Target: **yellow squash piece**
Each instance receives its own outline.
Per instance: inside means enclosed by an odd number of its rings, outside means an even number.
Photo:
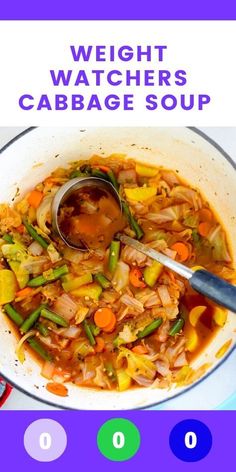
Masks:
[[[190,324],[194,327],[196,326],[201,316],[205,311],[207,307],[205,306],[196,306],[190,311],[189,316],[189,320]]]
[[[196,330],[189,325],[186,329],[185,331],[186,339],[187,339],[186,344],[186,350],[190,351],[188,352],[193,352],[197,349],[199,342],[198,334],[197,334]]]
[[[227,311],[221,308],[217,307],[215,307],[214,312],[213,319],[218,326],[223,327],[225,324],[227,320]]]
[[[16,277],[20,289],[23,289],[27,284],[29,280],[29,274],[22,266],[20,262],[16,261],[11,261],[11,260],[7,262],[14,273]]]
[[[126,188],[124,189],[126,197],[130,200],[139,201],[139,202],[144,201],[150,198],[155,196],[157,192],[157,188],[153,186],[149,186],[151,187],[142,187],[130,188]]]
[[[117,377],[118,387],[119,391],[124,391],[130,388],[132,382],[130,377],[126,372],[125,370],[121,369],[117,371]]]
[[[144,276],[144,280],[147,285],[152,288],[153,287],[160,276],[163,270],[163,265],[159,262],[154,260],[151,265],[146,267],[143,274]]]
[[[200,270],[206,270],[204,267],[199,265],[200,266],[195,266],[191,267],[191,270],[195,271]]]
[[[92,284],[82,286],[75,290],[71,291],[71,294],[75,296],[76,297],[87,297],[95,301],[98,301],[100,296],[102,292],[102,289],[100,285],[96,283],[90,283]]]
[[[144,165],[145,164],[136,163],[136,171],[139,176],[146,177],[154,177],[158,174],[158,170],[157,168]]]
[[[93,280],[92,275],[91,273],[88,273],[81,276],[66,281],[62,283],[63,289],[67,292],[73,291],[86,284],[88,284],[92,283]]]
[[[219,359],[222,358],[229,348],[232,343],[232,339],[229,339],[229,340],[225,342],[223,346],[218,350],[215,356],[215,357]]]
[[[1,305],[12,302],[14,300],[16,292],[18,288],[16,278],[14,274],[11,270],[5,269],[1,270],[0,271],[0,305]]]

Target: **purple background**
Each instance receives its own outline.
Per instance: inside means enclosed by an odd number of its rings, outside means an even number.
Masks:
[[[24,20],[23,19],[56,20],[83,20],[87,19],[94,20],[110,19],[125,20],[162,20],[166,19],[173,20],[189,19],[204,20],[223,20],[236,19],[236,4],[235,0],[214,1],[199,0],[195,1],[187,0],[146,0],[144,3],[138,0],[121,0],[117,1],[105,0],[69,0],[65,1],[61,0],[21,0],[1,0],[0,19]]]
[[[85,470],[89,472],[100,469],[104,472],[121,472],[138,472],[142,470],[158,470],[165,472],[172,470],[176,472],[198,471],[207,472],[214,470],[218,472],[223,464],[224,470],[231,470],[234,462],[235,440],[231,430],[236,422],[236,412],[172,412],[165,411],[103,412],[94,411],[76,412],[35,412],[21,411],[6,412],[2,411],[0,415],[0,469],[12,471],[21,468],[26,472],[51,472],[66,471],[70,464],[74,470]],[[97,433],[100,427],[107,419],[120,417],[127,418],[135,423],[141,433],[141,445],[139,450],[133,458],[126,462],[111,462],[102,456],[96,446]],[[68,444],[65,453],[58,459],[50,463],[40,463],[34,460],[25,452],[23,442],[24,433],[29,424],[40,418],[51,418],[61,423],[67,432]],[[169,435],[175,424],[184,419],[197,419],[205,423],[211,431],[213,436],[213,445],[211,451],[202,461],[190,464],[181,461],[174,456],[169,447]]]

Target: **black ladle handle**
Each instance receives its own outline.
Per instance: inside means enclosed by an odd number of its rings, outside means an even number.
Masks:
[[[220,278],[209,272],[205,270],[196,270],[193,274],[189,281],[192,288],[209,298],[218,304],[223,306],[236,313],[236,286],[232,285]]]

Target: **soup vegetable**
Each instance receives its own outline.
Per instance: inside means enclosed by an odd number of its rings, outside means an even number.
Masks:
[[[95,156],[85,162],[74,162],[67,168],[59,168],[12,206],[2,203],[0,207],[0,303],[4,314],[17,329],[18,342],[15,354],[20,362],[24,362],[27,347],[36,353],[42,363],[42,375],[48,379],[47,390],[58,395],[67,395],[67,381],[82,386],[123,391],[135,386],[164,388],[174,384],[181,385],[190,383],[203,373],[208,366],[204,365],[196,372],[191,366],[192,360],[226,322],[227,312],[192,290],[187,281],[146,256],[114,239],[108,247],[109,236],[118,230],[142,241],[147,245],[192,268],[203,267],[233,283],[235,277],[225,232],[212,210],[199,192],[180,179],[177,171],[144,165],[120,155],[113,155],[106,158]],[[51,223],[51,207],[53,198],[62,184],[73,178],[93,175],[111,182],[121,196],[123,211],[122,218],[114,202],[105,194],[96,195],[89,190],[65,201],[60,210],[59,220],[63,231],[74,242],[79,238],[88,239],[92,250],[83,253],[70,248],[54,233]]]

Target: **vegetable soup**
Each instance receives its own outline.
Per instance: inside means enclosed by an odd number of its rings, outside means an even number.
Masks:
[[[94,155],[86,162],[78,161],[65,168],[59,168],[12,206],[4,203],[0,204],[0,302],[4,314],[16,327],[19,340],[16,350],[17,359],[23,363],[27,346],[41,359],[42,375],[48,380],[47,389],[57,395],[67,395],[67,382],[86,387],[124,391],[135,386],[165,388],[173,384],[189,384],[204,372],[195,372],[190,363],[207,345],[215,334],[226,323],[227,311],[194,292],[186,280],[145,255],[115,239],[108,246],[109,234],[118,231],[140,240],[148,246],[192,268],[205,268],[230,282],[236,280],[226,234],[210,205],[199,192],[181,179],[177,171],[145,165],[120,155],[112,155],[106,158]],[[115,201],[103,191],[96,195],[85,189],[64,202],[59,217],[60,229],[74,243],[81,240],[89,242],[90,250],[84,252],[70,248],[53,231],[51,217],[52,201],[61,186],[71,178],[95,176],[110,182],[118,191],[122,201],[122,217]]]

